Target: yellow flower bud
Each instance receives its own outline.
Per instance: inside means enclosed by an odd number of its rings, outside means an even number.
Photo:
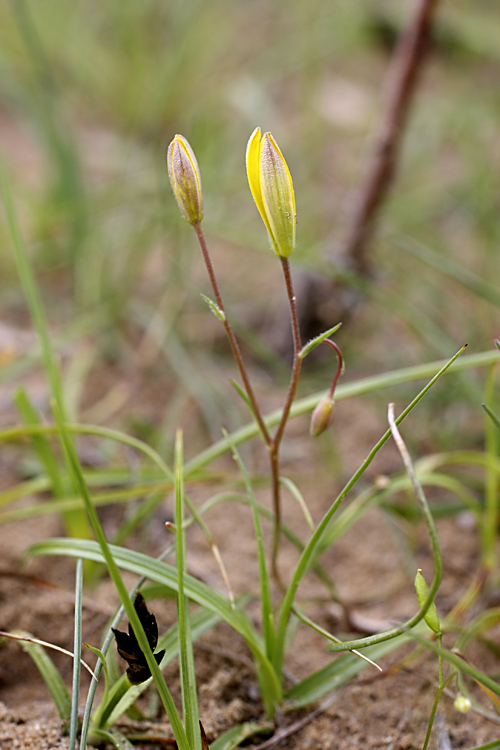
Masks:
[[[429,588],[420,568],[417,572],[414,584],[416,590],[419,606],[421,609],[426,600],[429,592]],[[441,632],[439,617],[434,601],[425,614],[424,619],[429,628],[436,634]]]
[[[176,135],[168,147],[167,160],[169,178],[175,196],[184,218],[193,226],[198,225],[203,217],[203,206],[200,174],[195,155],[187,140],[182,135]]]
[[[328,395],[319,402],[312,414],[310,426],[310,435],[315,438],[325,431],[332,421],[332,413],[334,405],[334,400]]]
[[[295,199],[292,180],[288,167],[280,150],[273,137],[270,133],[266,133],[261,137],[260,128],[256,128],[248,141],[246,156],[247,175],[251,192],[269,235],[272,246],[277,255],[285,258],[290,256],[295,246],[296,236],[296,218]]]

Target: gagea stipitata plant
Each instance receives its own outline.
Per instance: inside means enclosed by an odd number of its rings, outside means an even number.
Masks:
[[[214,294],[216,300],[208,300],[210,307],[223,324],[243,382],[244,390],[260,432],[268,450],[273,501],[273,541],[271,557],[271,568],[275,581],[283,588],[278,565],[282,516],[279,459],[280,447],[296,391],[303,359],[316,346],[338,329],[338,325],[313,341],[306,348],[302,348],[297,309],[289,261],[296,244],[296,209],[293,183],[289,168],[279,147],[271,133],[261,134],[260,128],[256,128],[249,139],[246,152],[246,165],[248,181],[253,198],[266,228],[271,246],[281,262],[290,314],[294,353],[290,381],[279,424],[273,435],[265,422],[241,355],[240,349],[226,312],[206,241],[201,226],[203,216],[202,203],[201,180],[197,162],[192,149],[183,136],[177,134],[169,146],[167,155],[169,178],[177,201],[184,217],[194,228],[201,248]],[[326,418],[327,406],[322,406],[324,414],[313,417],[312,435],[318,435],[327,427],[331,410]],[[333,407],[333,391],[338,378],[339,370],[329,397]]]
[[[250,190],[283,275],[294,353],[289,382],[281,410],[265,417],[249,377],[221,292],[202,227],[204,213],[201,174],[193,149],[184,137],[177,134],[168,148],[168,173],[182,216],[194,230],[201,248],[214,296],[205,300],[224,328],[243,384],[237,387],[255,420],[185,462],[182,431],[176,433],[173,469],[153,448],[134,438],[116,431],[67,423],[56,399],[53,403],[54,425],[47,427],[62,443],[67,485],[74,489],[96,539],[52,539],[31,547],[31,554],[73,556],[79,560],[75,597],[75,656],[81,651],[82,560],[104,563],[121,603],[99,649],[88,646],[99,657],[88,693],[80,744],[112,742],[116,748],[130,746],[115,725],[153,680],[166,712],[179,750],[208,750],[208,742],[199,718],[193,642],[209,629],[224,621],[244,640],[252,655],[265,717],[231,728],[214,745],[232,750],[250,735],[274,730],[276,715],[311,705],[358,674],[363,668],[378,669],[378,660],[413,639],[439,654],[439,685],[435,706],[450,681],[443,678],[443,662],[451,662],[455,674],[465,672],[497,698],[500,689],[493,680],[442,647],[441,632],[447,619],[439,620],[434,602],[442,576],[442,562],[433,518],[398,426],[464,349],[447,362],[423,371],[418,377],[436,373],[396,419],[392,407],[388,414],[389,427],[316,523],[299,488],[280,472],[280,450],[290,414],[311,412],[310,435],[317,438],[331,425],[336,400],[349,394],[349,385],[337,387],[344,363],[340,349],[331,338],[339,324],[302,345],[290,264],[297,240],[294,186],[288,165],[272,134],[254,130],[246,149],[246,166]],[[307,576],[315,576],[329,600],[337,600],[335,585],[321,557],[373,502],[381,502],[400,490],[413,489],[431,544],[435,572],[428,587],[420,573],[416,579],[417,599],[414,616],[385,630],[344,642],[307,616],[308,601],[298,598],[299,587]],[[174,540],[157,560],[120,543],[109,545],[97,511],[96,494],[80,461],[72,433],[85,433],[121,443],[138,452],[155,465],[155,479],[147,482],[145,492],[152,495],[152,510],[170,488],[174,496],[174,519],[168,526]],[[251,512],[256,544],[260,618],[246,611],[246,600],[234,598],[226,570],[204,517],[219,502],[239,502]],[[285,666],[285,654],[293,640],[292,621],[317,632],[325,641],[328,651],[343,654],[338,658],[326,658],[320,668],[292,684]],[[197,508],[184,486],[214,459],[231,450],[240,472],[242,490],[217,493]],[[303,359],[322,343],[335,351],[336,367],[330,390],[294,403]],[[218,561],[227,593],[187,573],[186,531],[195,522],[202,529]],[[407,474],[386,480],[390,489],[368,484],[347,508],[339,509],[380,450],[392,436],[398,448]],[[272,510],[260,503],[237,445],[259,434],[268,452]],[[150,599],[167,590],[177,592],[177,615],[167,630]],[[288,527],[282,515],[282,487],[299,503],[305,518],[299,533]],[[178,709],[163,673],[168,663],[178,658],[183,712]],[[63,686],[46,661],[40,661],[65,719],[70,707]],[[278,564],[281,538],[295,547],[297,562],[283,573]],[[78,726],[78,690],[75,686],[71,705],[71,750],[75,749]],[[122,663],[122,676],[116,679],[118,667],[108,670],[109,650],[115,640]],[[374,391],[373,378],[353,384],[350,394]],[[104,671],[105,689],[98,707],[92,711],[97,681]],[[263,523],[272,526],[272,548],[266,553]],[[121,570],[139,577],[131,591],[127,588]],[[38,437],[46,428],[28,421]],[[393,381],[389,375],[380,377],[379,388]],[[496,497],[487,518],[495,520]],[[123,487],[123,498],[130,498],[130,486]],[[79,674],[75,668],[73,685],[78,686]],[[420,631],[426,622],[431,636]],[[407,380],[417,378],[414,367]],[[429,738],[435,711],[429,723]],[[128,625],[120,623],[126,614]]]

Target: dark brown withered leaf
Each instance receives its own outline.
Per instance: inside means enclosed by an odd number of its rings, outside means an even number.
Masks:
[[[202,750],[209,750],[209,745],[208,741],[203,725],[201,721],[199,721],[199,722],[201,737]]]
[[[128,629],[128,634],[113,628],[119,654],[128,664],[127,675],[131,684],[140,684],[152,676],[144,654],[139,645],[132,627],[129,622]],[[146,634],[151,651],[154,652],[158,641],[158,628],[155,616],[149,611],[142,595],[138,591],[134,601],[134,606]],[[153,655],[159,665],[166,651],[163,650]]]

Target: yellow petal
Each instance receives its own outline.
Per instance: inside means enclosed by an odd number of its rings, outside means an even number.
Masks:
[[[292,252],[295,246],[296,228],[296,218],[295,201],[292,178],[285,160],[271,133],[267,133],[262,137],[260,155],[260,180],[264,209],[271,229],[270,233],[279,255],[287,258]]]
[[[257,127],[253,132],[247,144],[246,158],[247,176],[251,192],[259,212],[268,232],[274,251],[278,252],[273,238],[270,224],[267,216],[262,197],[260,166],[262,139],[261,141],[261,130]]]

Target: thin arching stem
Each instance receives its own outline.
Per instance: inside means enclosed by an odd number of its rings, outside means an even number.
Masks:
[[[222,320],[235,359],[253,412],[261,433],[269,452],[270,467],[272,480],[272,488],[274,519],[271,564],[273,576],[278,585],[283,589],[277,566],[277,561],[280,543],[281,509],[281,498],[279,476],[279,449],[297,388],[302,362],[300,355],[301,343],[299,324],[295,297],[288,259],[280,256],[291,317],[294,355],[290,382],[280,421],[274,437],[271,436],[263,418],[245,368],[238,343],[227,317],[211,259],[200,223],[194,227],[202,252],[217,306],[222,314]]]
[[[299,355],[301,350],[301,338],[295,297],[288,259],[284,257],[280,257],[282,265],[291,318],[294,354],[290,383],[280,422],[269,448],[272,479],[274,519],[272,555],[272,570],[275,581],[281,586],[281,581],[277,566],[277,561],[280,543],[281,514],[281,494],[279,478],[279,450],[284,431],[295,395],[300,374],[302,360]]]
[[[268,429],[264,421],[244,365],[238,343],[227,317],[211,259],[201,226],[199,224],[194,226],[195,231],[202,251],[205,263],[218,308],[223,315],[223,323],[230,346],[241,376],[245,390],[261,433],[264,440],[269,449],[271,448],[272,440]]]
[[[338,361],[338,365],[337,370],[335,375],[328,395],[332,400],[338,381],[338,380],[343,371],[343,357],[340,349],[336,343],[329,339],[325,339],[324,343],[330,345],[335,351],[337,355]]]

